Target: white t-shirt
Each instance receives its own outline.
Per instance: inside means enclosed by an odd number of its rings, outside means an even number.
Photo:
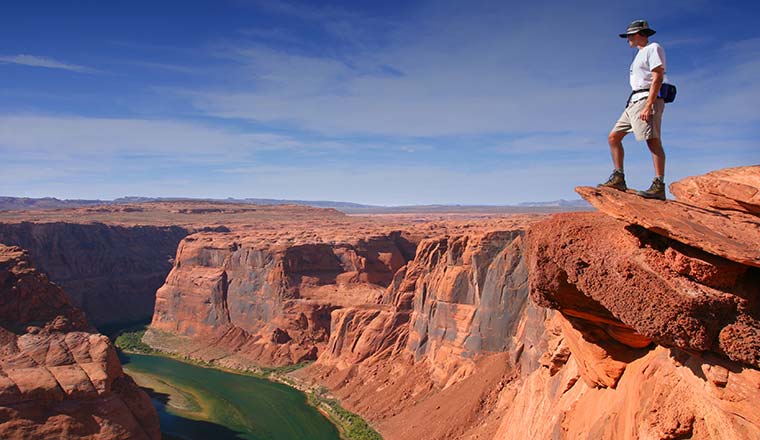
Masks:
[[[645,47],[640,49],[634,59],[630,67],[630,83],[632,90],[647,89],[651,86],[653,79],[652,70],[660,66],[666,69],[666,62],[664,49],[657,42],[649,42]],[[631,99],[634,100],[648,96],[648,92],[642,92],[637,94]]]

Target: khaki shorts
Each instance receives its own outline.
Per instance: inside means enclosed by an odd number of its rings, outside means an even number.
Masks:
[[[661,137],[661,130],[662,116],[665,105],[663,99],[659,98],[655,100],[654,109],[654,113],[648,123],[640,119],[640,115],[645,105],[647,100],[645,99],[629,104],[616,123],[612,132],[625,132],[629,133],[633,132],[637,141],[653,139],[657,139]]]

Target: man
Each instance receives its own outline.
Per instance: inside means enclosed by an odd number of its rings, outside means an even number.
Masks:
[[[657,43],[648,41],[655,32],[645,20],[635,20],[628,27],[625,33],[618,35],[622,38],[627,38],[630,47],[639,49],[630,67],[630,83],[632,90],[625,110],[613,128],[608,137],[614,170],[608,181],[599,185],[601,187],[609,187],[624,191],[627,189],[624,173],[624,152],[622,141],[627,134],[633,132],[637,141],[646,140],[653,159],[655,177],[649,189],[637,192],[641,197],[665,200],[664,170],[665,166],[665,155],[661,141],[661,124],[665,101],[657,96],[664,81],[666,67],[664,49]]]

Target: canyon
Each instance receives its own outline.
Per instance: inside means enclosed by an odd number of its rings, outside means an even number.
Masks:
[[[51,282],[31,264],[27,252],[19,248],[0,245],[0,438],[157,439],[161,437],[157,414],[148,396],[122,370],[116,351],[106,336],[97,333],[87,322],[81,310],[73,306],[62,289]]]
[[[335,210],[295,206],[272,207],[200,202],[164,202],[42,211],[0,213],[0,243],[24,246],[32,260],[71,296],[70,310],[80,304],[88,318],[103,324],[150,318],[144,341],[155,348],[226,368],[252,371],[260,367],[307,364],[287,376],[302,387],[324,387],[348,409],[362,415],[387,439],[597,438],[654,439],[700,438],[731,439],[760,438],[760,417],[754,408],[760,393],[760,166],[720,170],[671,184],[676,200],[647,200],[613,189],[581,187],[576,191],[598,210],[547,215],[475,213],[348,216]]]

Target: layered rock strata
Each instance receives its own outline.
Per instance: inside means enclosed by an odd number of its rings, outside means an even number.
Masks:
[[[612,217],[597,213],[562,214],[529,227],[526,241],[488,251],[469,246],[474,237],[450,237],[420,242],[416,258],[400,271],[387,291],[383,302],[393,307],[384,310],[348,309],[333,312],[334,325],[328,350],[313,365],[295,374],[328,386],[345,405],[370,419],[387,438],[533,438],[672,439],[676,438],[741,439],[760,437],[760,420],[753,404],[760,399],[760,372],[758,368],[760,273],[755,265],[759,248],[754,246],[758,221],[750,210],[737,209],[734,202],[740,198],[747,207],[752,189],[723,201],[715,190],[710,201],[695,205],[647,200],[613,190],[579,189],[590,202]],[[531,299],[545,310],[523,302],[519,289],[505,288],[521,279],[519,273],[528,274]],[[495,325],[482,333],[478,314],[488,314],[493,309]],[[502,297],[506,303],[494,309],[472,298]],[[482,334],[499,334],[498,338],[471,351]],[[729,212],[716,209],[734,203]]]
[[[106,336],[93,332],[85,320],[83,313],[70,303],[63,291],[35,269],[30,263],[27,253],[19,248],[0,245],[0,438],[10,438],[159,439],[160,433],[158,417],[149,397],[123,372],[115,350]]]
[[[680,201],[692,205],[709,209],[716,209],[726,213],[733,211],[742,212],[756,215],[760,215],[760,165],[722,169],[699,176],[692,176],[671,184],[669,188],[672,194]]]
[[[6,224],[0,223],[0,242],[21,247],[28,251],[40,270],[52,280],[63,287],[75,305],[81,308],[94,325],[125,323],[150,320],[153,313],[156,290],[161,286],[172,266],[172,259],[180,240],[189,233],[185,228],[170,226],[120,226],[97,223],[93,224],[20,222]]]
[[[199,233],[186,238],[179,246],[176,262],[163,287],[158,290],[154,317],[145,339],[151,345],[230,366],[240,366],[248,364],[279,365],[314,360],[327,344],[330,332],[332,311],[346,306],[378,303],[396,271],[413,256],[414,244],[398,231],[337,243],[296,243],[279,245],[263,242],[256,236],[235,233],[223,234]]]
[[[383,297],[384,306],[346,308],[334,312],[330,343],[316,363],[294,374],[299,378],[327,385],[346,406],[370,419],[387,438],[491,438],[498,426],[490,417],[503,388],[523,370],[531,371],[537,368],[546,344],[541,339],[546,312],[528,302],[527,272],[522,250],[522,232],[516,229],[481,232],[427,239],[419,244],[415,258],[399,271]]]
[[[531,296],[536,303],[560,311],[547,324],[548,349],[541,361],[542,367],[510,383],[498,406],[504,413],[497,435],[509,438],[655,438],[743,439],[760,437],[760,419],[753,403],[760,399],[760,324],[760,270],[756,266],[758,247],[754,247],[759,219],[736,207],[736,199],[750,200],[735,193],[724,200],[713,190],[708,200],[691,205],[700,199],[693,190],[687,202],[644,200],[632,194],[605,189],[581,188],[577,190],[604,214],[563,214],[533,225],[526,236]],[[713,179],[708,177],[689,178],[686,183]]]

